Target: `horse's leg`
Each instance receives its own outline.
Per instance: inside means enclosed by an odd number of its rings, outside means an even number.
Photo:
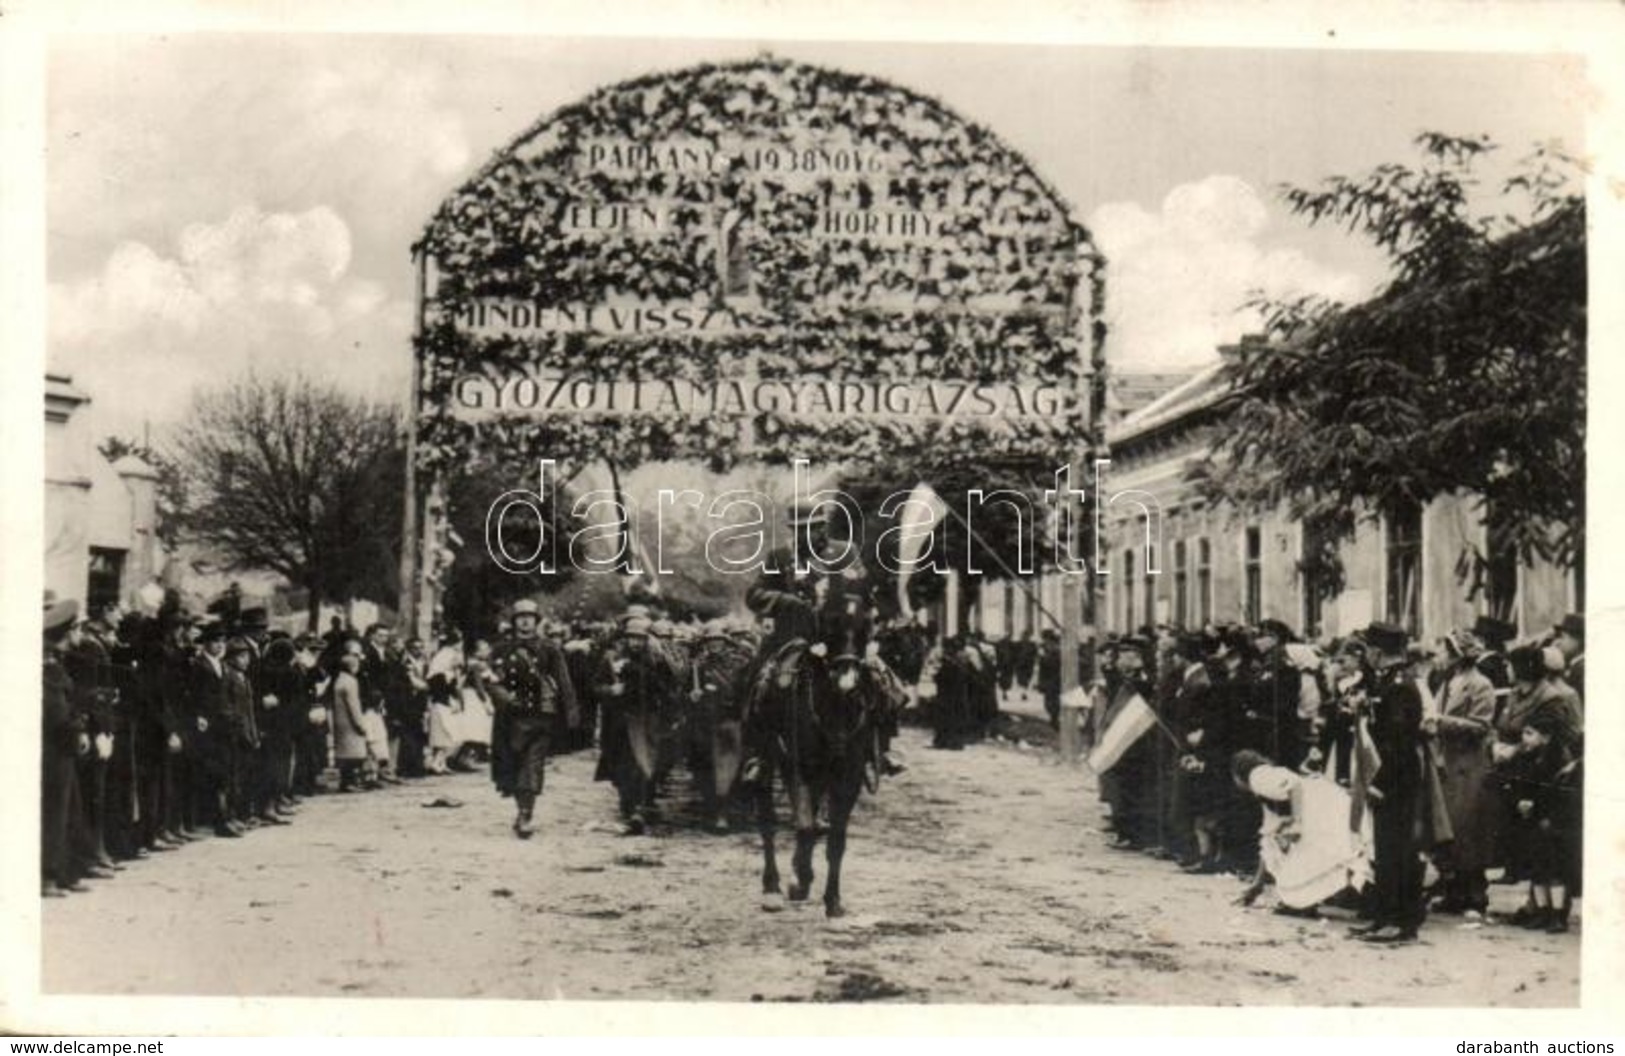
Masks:
[[[863,768],[868,763],[860,758],[858,762],[844,768],[847,772],[838,776],[830,793],[830,811],[826,849],[828,872],[824,895],[826,915],[832,919],[845,915],[840,892],[841,869],[846,847],[848,823],[859,794],[859,788],[863,780]]]
[[[792,867],[795,878],[787,895],[791,901],[804,901],[810,893],[814,878],[812,858],[817,836],[816,825],[817,805],[823,791],[803,777],[795,781],[791,796],[793,822],[796,834],[796,845],[792,860]]]
[[[777,894],[781,893],[780,876],[776,860],[775,837],[775,806],[773,798],[773,785],[771,769],[764,764],[762,775],[753,792],[756,810],[758,828],[761,840],[764,859],[762,882],[763,894]]]

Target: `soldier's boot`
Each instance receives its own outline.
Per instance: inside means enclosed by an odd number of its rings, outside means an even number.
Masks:
[[[529,839],[534,832],[533,815],[535,796],[527,793],[516,793],[517,814],[513,827],[515,834],[521,839]]]

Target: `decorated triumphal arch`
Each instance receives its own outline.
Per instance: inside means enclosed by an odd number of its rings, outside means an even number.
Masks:
[[[745,458],[779,463],[794,457],[840,461],[958,445],[987,458],[1032,457],[1058,464],[1086,459],[1099,413],[1104,261],[1059,195],[998,137],[921,95],[874,78],[770,58],[736,64],[700,66],[611,85],[540,120],[441,204],[414,250],[421,271],[408,539],[433,518],[435,482],[468,466],[608,459],[622,466],[685,458],[722,470]],[[407,614],[423,629],[432,610],[429,548],[409,548],[403,571]]]

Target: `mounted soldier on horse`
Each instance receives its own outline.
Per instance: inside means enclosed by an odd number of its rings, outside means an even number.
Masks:
[[[812,857],[820,810],[828,808],[826,907],[829,916],[842,916],[839,882],[849,818],[863,786],[873,787],[887,762],[882,737],[892,726],[897,701],[892,680],[870,644],[876,619],[872,583],[848,530],[839,555],[831,557],[831,521],[826,503],[792,517],[798,552],[780,551],[747,594],[747,604],[763,621],[766,632],[749,685],[744,719],[748,758],[742,779],[754,792],[764,854],[763,893],[780,892],[774,842],[774,776],[782,777],[790,799],[796,838],[789,898],[796,902],[808,897],[813,879]],[[850,530],[852,516],[842,509],[842,519]]]

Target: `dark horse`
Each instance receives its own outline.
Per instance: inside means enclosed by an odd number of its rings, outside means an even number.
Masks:
[[[791,863],[794,877],[786,895],[792,902],[808,899],[815,876],[812,863],[820,806],[828,804],[826,858],[829,871],[823,895],[828,917],[844,916],[840,892],[841,865],[845,854],[849,819],[875,760],[879,693],[863,659],[865,620],[854,601],[824,607],[819,622],[824,631],[817,645],[794,639],[779,652],[773,674],[774,682],[763,699],[762,727],[766,736],[762,773],[755,787],[756,810],[764,855],[763,892],[773,895],[781,891],[775,848],[774,774],[781,775],[789,796],[796,841]]]

